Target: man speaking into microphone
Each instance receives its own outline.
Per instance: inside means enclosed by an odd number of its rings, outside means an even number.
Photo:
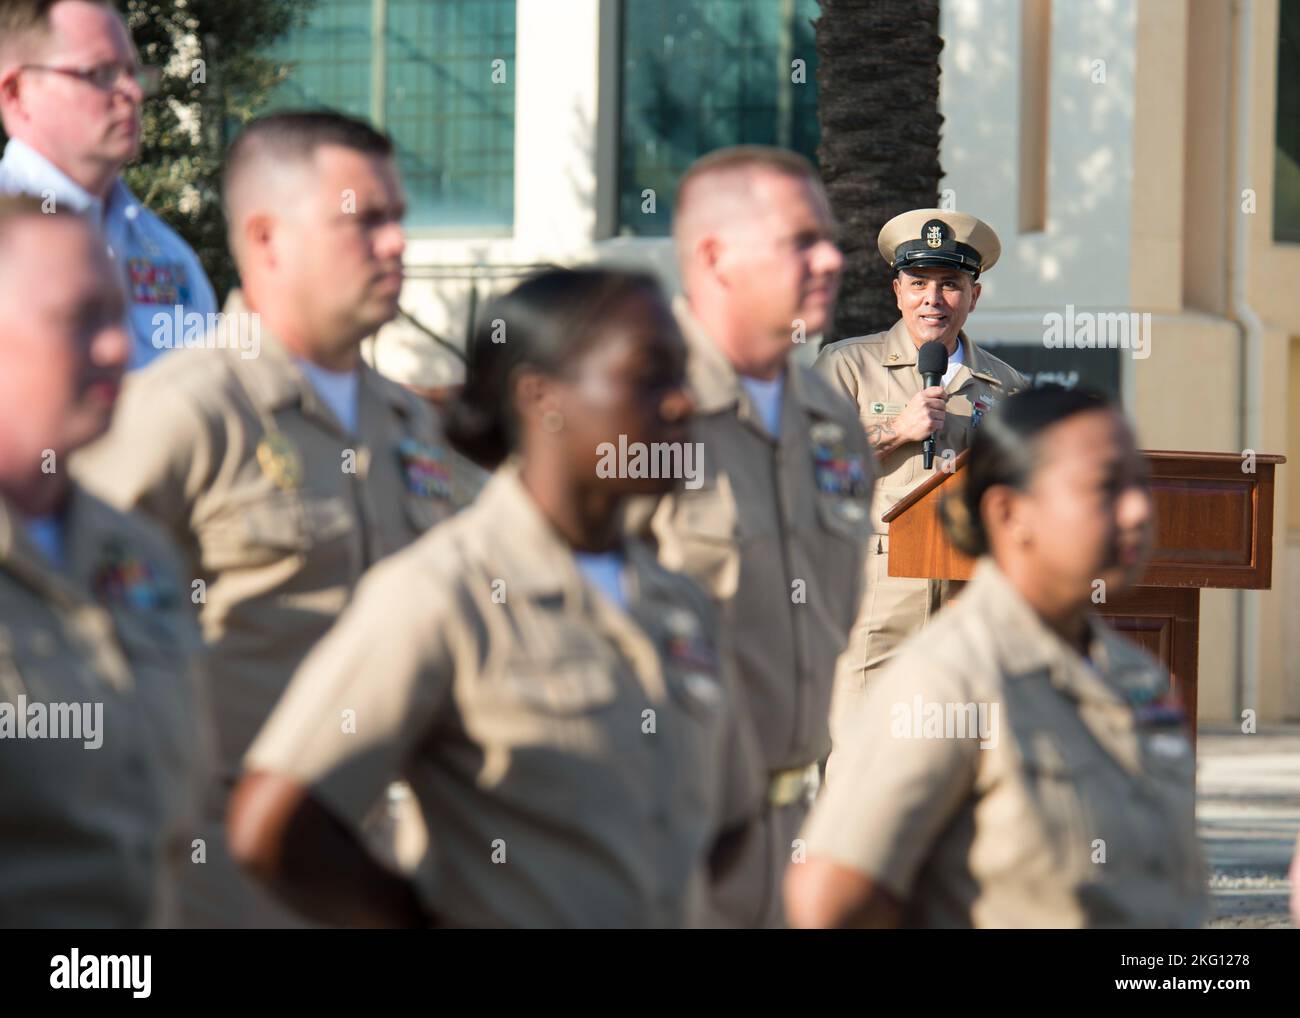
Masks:
[[[917,209],[893,217],[880,232],[877,249],[893,270],[892,286],[902,318],[887,332],[842,340],[824,348],[814,367],[855,402],[880,469],[871,512],[876,536],[867,560],[867,593],[846,650],[838,664],[831,718],[832,747],[837,741],[837,731],[872,673],[884,664],[903,640],[925,625],[943,603],[944,582],[888,576],[888,526],[880,519],[896,502],[967,447],[982,416],[1003,399],[1030,384],[1016,369],[974,345],[962,330],[981,293],[980,274],[992,268],[1000,254],[1000,241],[991,226],[968,214],[937,209]]]

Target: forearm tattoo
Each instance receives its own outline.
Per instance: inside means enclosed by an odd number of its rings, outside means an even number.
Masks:
[[[893,425],[893,417],[879,424],[874,424],[867,427],[866,433],[869,444],[874,447],[883,444],[888,444],[896,435]]]

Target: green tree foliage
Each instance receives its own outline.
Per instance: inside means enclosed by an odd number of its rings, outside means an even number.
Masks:
[[[316,0],[127,0],[121,5],[143,63],[164,68],[161,95],[146,103],[142,116],[142,147],[140,158],[124,170],[126,183],[146,205],[170,223],[196,250],[221,300],[236,281],[227,250],[224,219],[220,211],[219,176],[222,158],[230,140],[267,103],[271,91],[292,69],[264,55],[271,45],[304,22]]]

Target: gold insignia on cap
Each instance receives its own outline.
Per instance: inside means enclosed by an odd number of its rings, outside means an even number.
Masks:
[[[889,361],[896,361],[900,358],[898,353],[891,353],[888,358]]]
[[[972,215],[954,210],[926,208],[909,210],[893,217],[881,229],[877,239],[877,248],[883,260],[893,268],[901,268],[908,261],[924,256],[943,261],[940,251],[946,252],[953,261],[959,253],[966,259],[962,267],[970,271],[974,265],[982,273],[992,269],[1000,257],[1001,245],[996,233],[990,225]]]
[[[281,433],[277,432],[264,436],[257,446],[256,454],[259,465],[266,476],[280,488],[287,491],[295,489],[301,485],[303,477],[303,462],[300,452],[292,441]]]

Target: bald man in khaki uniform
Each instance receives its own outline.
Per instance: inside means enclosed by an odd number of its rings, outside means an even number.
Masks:
[[[965,590],[922,642],[914,641],[887,666],[864,694],[838,774],[816,805],[805,831],[810,861],[827,861],[868,876],[903,905],[903,925],[920,927],[1191,927],[1204,916],[1204,873],[1195,828],[1195,762],[1180,712],[1163,703],[1170,681],[1157,662],[1094,618],[1086,661],[1047,626],[990,559],[984,558]],[[958,729],[953,708],[966,710]]]
[[[308,658],[246,758],[247,770],[292,777],[335,816],[356,826],[393,775],[403,772],[419,799],[435,848],[413,876],[421,906],[437,925],[483,927],[677,927],[701,922],[707,880],[705,860],[718,833],[750,822],[760,793],[718,641],[711,605],[695,584],[658,566],[650,549],[628,541],[629,604],[623,611],[584,580],[572,553],[529,496],[513,464],[500,468],[474,506],[369,574],[341,622]],[[340,717],[356,718],[351,733],[339,724]]]
[[[224,806],[242,755],[305,655],[340,615],[363,571],[451,514],[470,488],[450,462],[432,411],[422,400],[367,368],[357,354],[362,338],[395,313],[402,247],[402,192],[387,139],[361,123],[331,114],[271,116],[249,127],[230,154],[225,183],[232,239],[245,289],[232,293],[219,328],[207,337],[207,349],[182,349],[131,378],[109,436],[79,457],[75,467],[87,484],[120,507],[143,511],[167,527],[185,554],[192,594],[212,657],[213,696],[220,747],[221,774],[205,816],[206,862],[192,868],[185,886],[188,924],[273,926],[290,920],[238,872],[224,848]],[[344,185],[355,192],[355,211],[337,212]],[[317,290],[310,303],[295,297],[303,286]],[[304,195],[297,202],[278,189]]]
[[[202,646],[181,583],[174,552],[155,528],[111,508],[74,484],[62,465],[68,453],[106,429],[118,382],[130,356],[122,286],[91,223],[67,213],[44,215],[39,200],[0,198],[0,926],[92,928],[170,925],[174,920],[176,870],[191,852],[190,833],[211,749],[193,673]]]
[[[844,647],[859,602],[863,556],[871,533],[868,511],[875,464],[849,404],[790,357],[798,337],[824,328],[834,302],[842,258],[830,239],[832,224],[824,193],[810,166],[790,153],[758,148],[722,150],[697,162],[682,183],[674,228],[687,296],[675,305],[689,349],[688,378],[697,403],[692,437],[704,447],[702,484],[665,498],[651,521],[663,564],[695,578],[723,605],[742,690],[759,742],[768,790],[765,837],[716,896],[716,922],[747,926],[781,925],[780,877],[798,847],[793,842],[819,780],[818,763],[829,747],[828,717],[836,657]]]
[[[859,698],[871,674],[881,668],[904,640],[927,624],[950,594],[950,583],[888,575],[889,526],[880,518],[900,499],[967,448],[981,417],[1009,395],[1030,385],[1019,371],[974,344],[962,329],[980,294],[979,275],[996,264],[1001,246],[993,229],[971,215],[938,209],[919,209],[895,217],[880,231],[878,250],[895,272],[893,285],[902,317],[888,332],[847,339],[827,346],[817,359],[814,369],[855,402],[866,437],[875,451],[879,472],[871,514],[874,536],[867,564],[866,595],[847,650],[839,665],[832,716],[832,736]],[[929,340],[946,344],[950,369],[941,386],[926,391],[917,364],[918,349]],[[934,461],[929,471],[923,465],[923,440],[935,434]],[[834,755],[826,776],[833,778]]]

